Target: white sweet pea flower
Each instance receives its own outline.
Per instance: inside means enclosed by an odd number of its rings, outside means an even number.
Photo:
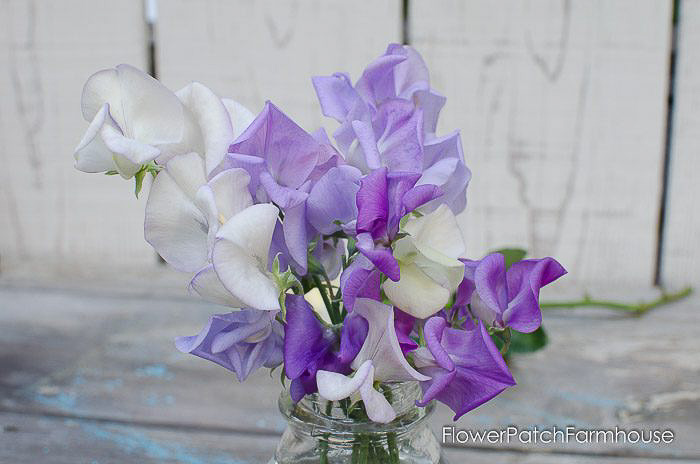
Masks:
[[[185,130],[183,105],[173,93],[153,78],[129,65],[120,65],[113,69],[102,70],[92,75],[85,84],[82,95],[82,112],[85,119],[92,122],[75,151],[76,168],[86,172],[118,171],[124,178],[130,178],[139,170],[142,164],[154,160],[160,153],[159,146],[181,142]]]
[[[224,157],[228,147],[253,119],[253,115],[239,104],[230,100],[223,101],[204,85],[195,82],[174,93],[150,76],[131,66],[123,64],[115,68],[99,71],[90,77],[84,87],[82,97],[82,113],[90,125],[75,151],[76,168],[86,172],[116,171],[125,178],[130,178],[146,163],[153,161],[163,164],[176,155],[192,152],[200,154],[206,161],[206,172],[211,173]],[[235,131],[232,121],[238,126]]]
[[[373,387],[375,369],[372,361],[367,359],[357,370],[352,377],[331,371],[319,370],[316,374],[316,380],[320,396],[330,401],[338,401],[358,393],[365,405],[365,409],[370,420],[380,423],[388,423],[396,419],[396,414],[391,405],[384,396]]]
[[[212,260],[215,271],[225,288],[248,307],[264,310],[280,310],[279,295],[280,291],[273,277],[267,270],[269,248],[279,211],[272,203],[252,205],[234,216],[223,225],[216,235],[217,239],[213,249]]]
[[[465,253],[465,245],[455,217],[449,208],[443,204],[434,211],[421,217],[410,216],[400,230],[407,235],[394,242],[393,253],[399,263],[400,271],[400,279],[397,283],[390,280],[384,281],[383,288],[390,301],[402,310],[418,318],[427,318],[443,308],[462,280],[464,273],[464,264],[458,260]]]
[[[248,189],[250,178],[246,170],[235,168],[222,171],[207,181],[205,161],[196,152],[173,157],[157,176],[150,191],[146,207],[145,224],[145,238],[168,263],[180,271],[195,273],[189,287],[205,299],[232,307],[250,307],[258,309],[279,309],[279,292],[274,280],[267,272],[267,257],[278,213],[277,207],[270,204],[254,205]],[[215,269],[214,256],[218,256],[218,265]],[[230,262],[236,267],[232,272]]]

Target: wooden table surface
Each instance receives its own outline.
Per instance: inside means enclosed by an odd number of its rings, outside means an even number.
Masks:
[[[0,286],[0,463],[185,463],[189,464],[263,463],[268,460],[285,425],[275,405],[280,389],[278,377],[271,378],[264,369],[240,385],[231,373],[199,358],[179,353],[171,343],[175,336],[195,334],[217,308],[191,299],[142,295]],[[579,444],[446,446],[446,454],[452,463],[630,463],[700,462],[700,316],[700,298],[693,297],[637,317],[601,310],[550,311],[544,316],[551,343],[540,353],[515,356],[511,365],[519,385],[462,418],[455,427],[480,430],[515,425],[522,428],[571,425],[581,428],[672,429],[676,437],[670,445]],[[452,423],[450,411],[439,406],[431,421],[436,432]]]

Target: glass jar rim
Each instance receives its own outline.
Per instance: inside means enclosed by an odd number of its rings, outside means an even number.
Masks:
[[[417,381],[383,383],[379,385],[379,391],[384,393],[397,414],[396,419],[388,424],[377,423],[365,418],[348,417],[342,401],[328,401],[316,393],[304,396],[300,401],[295,403],[286,389],[281,393],[278,403],[280,411],[292,427],[299,429],[308,429],[311,433],[355,436],[359,434],[384,433],[391,431],[400,435],[415,427],[426,419],[432,412],[434,408],[434,401],[423,407],[416,406],[416,402],[421,396],[421,390]],[[358,398],[353,398],[351,404],[357,404]]]

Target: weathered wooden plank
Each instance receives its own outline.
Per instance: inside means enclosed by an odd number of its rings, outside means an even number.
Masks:
[[[239,435],[222,432],[218,433],[186,429],[172,429],[134,426],[125,424],[85,420],[0,413],[0,463],[38,463],[65,464],[88,463],[111,464],[137,463],[212,464],[232,464],[267,463],[274,450],[279,437],[273,436]]]
[[[160,426],[173,425],[236,432],[280,433],[286,425],[277,411],[276,400],[280,387],[278,377],[261,370],[240,386],[229,372],[203,360],[178,353],[171,342],[176,335],[195,333],[217,307],[189,300],[135,297],[114,297],[64,292],[4,289],[0,294],[0,408],[4,411],[65,414],[70,416],[100,418]],[[542,452],[557,449],[584,453],[602,452],[651,457],[674,456],[679,457],[700,456],[700,447],[696,439],[700,424],[700,366],[697,355],[700,343],[694,333],[700,318],[698,298],[655,311],[639,318],[604,312],[578,311],[545,315],[551,341],[547,349],[534,355],[516,356],[511,364],[519,386],[463,417],[455,426],[477,430],[514,425],[522,427],[572,425],[587,428],[612,427],[673,429],[677,439],[669,446],[613,445],[567,445],[528,447]],[[441,406],[431,421],[436,432],[451,421],[451,413]]]
[[[449,98],[439,128],[444,131],[461,128],[468,165],[474,170],[467,213],[463,218],[470,252],[476,256],[502,245],[522,245],[537,255],[556,255],[570,272],[566,281],[650,284],[654,276],[657,227],[660,199],[672,2],[648,0],[562,1],[524,1],[454,0],[438,3],[428,0],[409,1],[410,41],[424,56],[430,68],[433,86]]]
[[[700,209],[696,201],[700,196],[700,186],[695,176],[700,169],[700,79],[700,6],[698,2],[681,0],[679,4],[677,59],[675,77],[670,161],[668,181],[668,191],[664,238],[662,252],[662,280],[664,284],[687,284],[700,282],[700,250],[698,246],[698,236],[700,236]]]
[[[29,275],[70,273],[78,279],[105,265],[127,267],[155,266],[154,254],[142,240],[143,207],[145,199],[134,201],[132,185],[116,177],[80,173],[73,168],[73,151],[89,124],[82,119],[80,104],[83,82],[97,70],[127,62],[143,68],[146,62],[146,42],[141,1],[117,2],[102,0],[74,0],[55,2],[12,0],[4,2],[0,12],[0,128],[0,243],[0,272]]]
[[[157,31],[157,52],[159,76],[166,85],[176,88],[192,80],[200,80],[221,95],[237,99],[253,111],[259,111],[266,100],[271,100],[307,130],[313,131],[323,123],[333,127],[321,114],[310,79],[312,75],[327,74],[340,70],[351,71],[355,79],[364,65],[384,51],[388,43],[399,41],[401,36],[401,2],[397,0],[365,0],[349,2],[341,0],[303,0],[292,2],[229,0],[173,0],[160,3]]]

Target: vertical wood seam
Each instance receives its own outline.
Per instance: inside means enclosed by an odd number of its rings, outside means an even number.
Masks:
[[[668,73],[668,81],[665,134],[663,160],[661,179],[661,194],[658,220],[654,285],[662,286],[661,277],[662,273],[665,233],[671,159],[672,153],[673,135],[674,99],[676,79],[676,70],[678,50],[678,25],[681,12],[680,0],[673,0],[672,13],[671,38]]]
[[[409,27],[410,19],[410,9],[409,0],[402,0],[401,5],[401,22],[402,20],[401,29],[401,34],[402,44],[406,45],[410,44],[410,31]]]

